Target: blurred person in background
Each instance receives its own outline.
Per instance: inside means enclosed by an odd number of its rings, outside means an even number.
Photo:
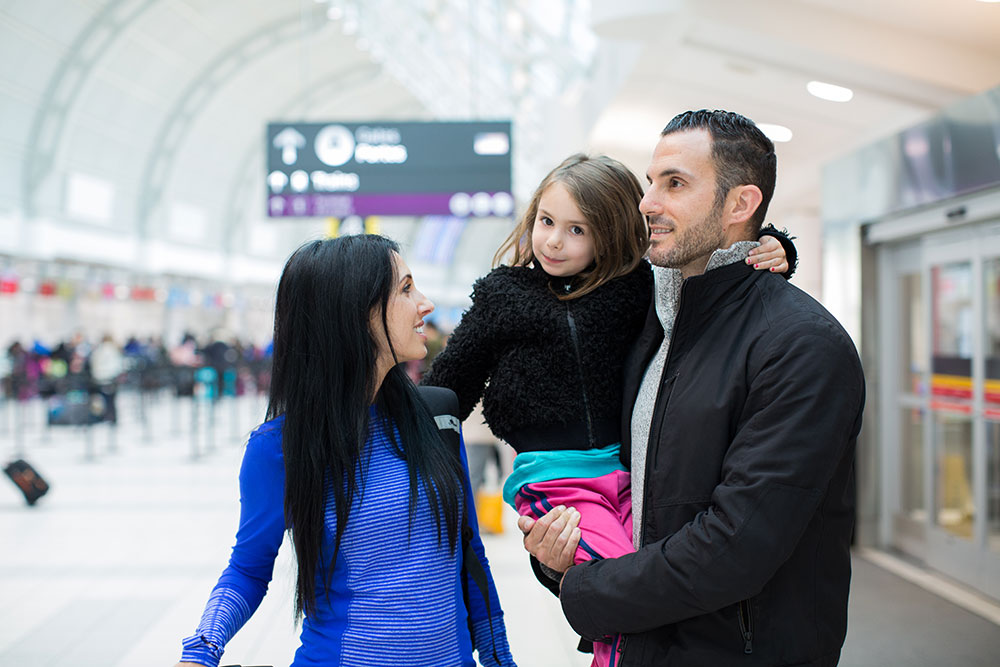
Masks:
[[[503,488],[503,499],[523,515],[536,520],[556,506],[572,507],[580,518],[575,562],[614,557],[633,551],[630,476],[620,460],[623,368],[626,354],[642,328],[652,295],[652,272],[644,258],[649,248],[648,228],[638,208],[644,192],[636,177],[621,163],[608,157],[577,154],[566,159],[546,176],[536,190],[521,221],[495,255],[495,265],[510,257],[511,266],[498,266],[473,286],[472,303],[423,382],[452,389],[459,396],[461,419],[467,418],[481,397],[488,427],[518,452]],[[792,243],[776,229],[761,230],[761,243],[755,250],[755,269],[783,272],[787,269],[786,252],[775,236]],[[613,663],[618,639],[610,638],[594,644],[594,666],[605,667]]]
[[[297,567],[295,615],[302,622],[301,643],[294,657],[294,667],[340,665],[475,666],[474,649],[484,666],[512,665],[502,615],[475,523],[463,454],[451,451],[401,364],[427,354],[422,326],[433,305],[418,291],[395,243],[381,236],[360,235],[307,243],[290,256],[279,281],[275,310],[273,374],[266,422],[251,433],[240,474],[240,524],[230,561],[209,598],[202,620],[193,635],[183,640],[182,665],[218,666],[227,642],[251,616],[263,599],[286,528],[292,537]],[[472,549],[485,568],[489,601],[485,600],[463,565],[462,526],[468,527]]]
[[[37,384],[42,371],[36,354],[32,351],[27,349],[18,341],[13,341],[5,353],[8,360],[8,375],[4,385],[9,397],[16,400],[25,400],[35,395],[38,389]]]
[[[427,337],[427,345],[428,353],[425,362],[425,367],[429,367],[440,352],[443,350],[447,343],[447,337],[432,320],[428,320],[425,324],[424,330]]]
[[[419,384],[430,365],[446,344],[446,336],[431,320],[427,320],[424,325],[424,334],[426,338],[426,345],[428,352],[425,358],[410,361],[406,363],[406,371],[411,380],[415,383]]]
[[[155,391],[169,385],[171,380],[169,354],[160,336],[151,336],[142,350],[141,365],[137,369],[139,373],[139,385],[143,391]]]
[[[216,375],[215,379],[216,385],[213,395],[215,399],[219,399],[224,394],[226,373],[234,370],[240,354],[230,343],[231,335],[221,328],[217,328],[212,331],[209,342],[199,352],[204,364],[214,370]]]
[[[124,359],[122,352],[114,342],[111,334],[105,334],[98,345],[92,349],[88,362],[91,378],[96,392],[104,399],[105,405],[104,419],[113,424],[117,423],[116,397],[118,385],[125,370]]]
[[[197,341],[191,333],[186,332],[178,345],[169,350],[169,358],[174,370],[174,385],[177,396],[194,396],[194,370],[201,365],[202,359],[198,352]]]
[[[12,398],[15,394],[13,387],[12,378],[14,367],[12,355],[9,348],[8,351],[0,357],[0,386],[0,390],[3,398]],[[20,347],[20,343],[16,344]]]

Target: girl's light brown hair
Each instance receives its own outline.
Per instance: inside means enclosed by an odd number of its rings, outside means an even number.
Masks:
[[[542,194],[554,183],[561,183],[570,193],[589,226],[595,249],[595,262],[574,278],[571,291],[557,294],[560,300],[574,299],[591,292],[610,280],[627,274],[634,270],[647,252],[649,241],[648,227],[638,208],[643,195],[642,186],[633,173],[620,162],[604,155],[592,157],[582,154],[575,154],[566,159],[546,176],[535,191],[521,220],[494,256],[494,266],[499,266],[508,255],[511,266],[526,266],[536,262],[531,243],[531,237]]]

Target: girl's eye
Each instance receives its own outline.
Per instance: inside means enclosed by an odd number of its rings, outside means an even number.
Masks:
[[[406,282],[408,283],[404,283],[402,290],[405,294],[411,291],[412,287],[412,283]]]
[[[585,233],[583,228],[579,226],[572,226],[571,228],[571,232],[576,235],[582,235]]]
[[[554,224],[552,220],[548,217],[543,216],[539,219],[543,225],[550,226]]]

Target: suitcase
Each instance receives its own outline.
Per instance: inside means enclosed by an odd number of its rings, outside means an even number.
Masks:
[[[500,491],[491,492],[480,489],[475,495],[476,514],[480,529],[492,534],[500,534],[504,533],[503,522],[503,499]]]
[[[72,390],[62,394],[58,394],[51,397],[48,402],[47,420],[49,425],[56,426],[82,426],[95,424],[106,420],[107,414],[106,398],[97,393],[91,393],[81,390]]]
[[[50,486],[30,464],[22,459],[10,461],[4,468],[4,472],[19,488],[22,492],[28,505],[34,505],[38,499],[47,493]]]

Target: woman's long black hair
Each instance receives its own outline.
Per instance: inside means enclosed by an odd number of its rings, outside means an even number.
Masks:
[[[315,611],[317,573],[323,573],[324,589],[329,585],[338,551],[368,458],[365,447],[369,429],[369,410],[375,390],[378,347],[371,323],[380,320],[385,338],[389,339],[386,312],[398,283],[393,256],[398,250],[397,243],[378,235],[360,235],[307,243],[294,252],[285,266],[278,286],[275,311],[273,366],[267,420],[284,415],[282,445],[285,473],[284,512],[295,550],[298,568],[295,608],[296,619]],[[398,364],[387,373],[374,400],[377,414],[409,471],[409,508],[412,521],[419,487],[422,483],[432,507],[437,508],[439,541],[445,533],[453,551],[458,536],[462,469],[455,452],[449,451],[411,380]],[[327,492],[332,494],[336,519],[334,548],[328,562],[323,562],[324,502]]]

